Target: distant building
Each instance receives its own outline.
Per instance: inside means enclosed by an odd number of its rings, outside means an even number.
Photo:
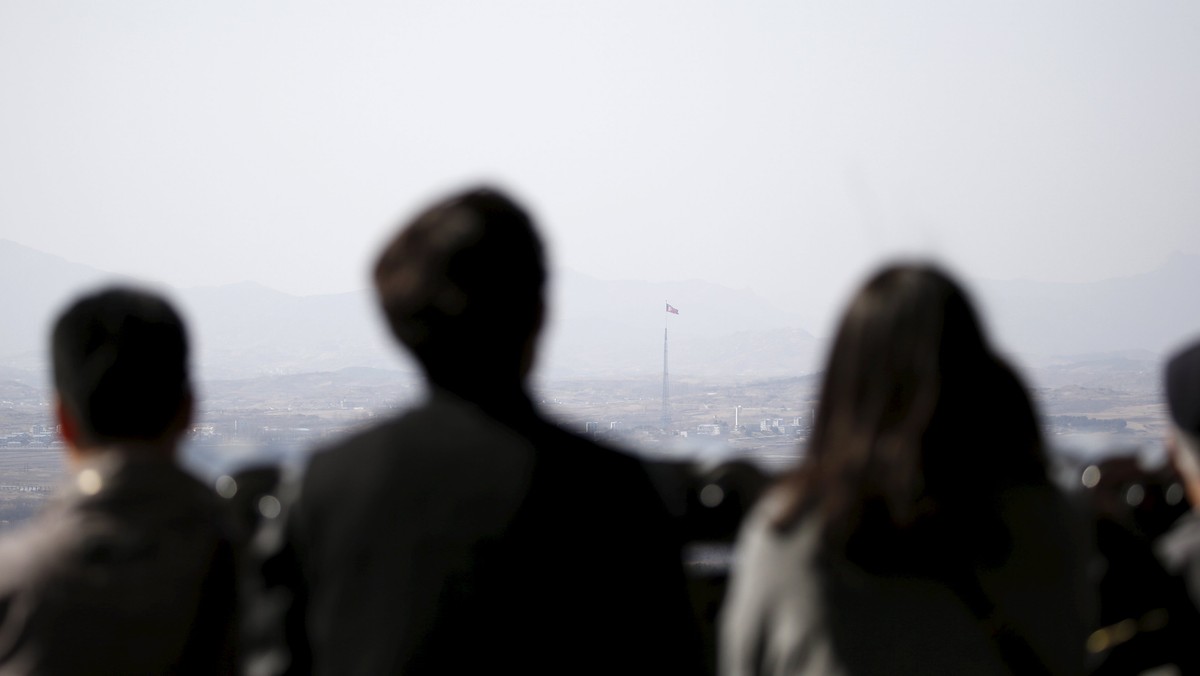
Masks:
[[[702,424],[697,426],[696,432],[698,435],[717,436],[721,435],[721,425],[717,424]]]
[[[795,418],[789,420],[782,418],[760,419],[759,432],[785,434],[793,434],[802,426],[799,424],[800,418]]]
[[[585,433],[590,434],[594,434],[598,433],[599,429],[599,422],[585,422]]]
[[[207,438],[212,437],[216,434],[215,425],[211,424],[198,424],[192,426],[192,434],[193,438]]]

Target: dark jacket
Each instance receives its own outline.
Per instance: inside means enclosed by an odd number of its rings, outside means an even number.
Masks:
[[[679,548],[668,527],[666,514],[638,460],[566,433],[540,418],[522,393],[486,408],[437,390],[426,404],[316,455],[307,470],[298,502],[288,518],[289,550],[300,570],[290,627],[294,671],[330,674],[507,673],[695,673],[701,653],[682,574]]]
[[[0,674],[95,674],[232,673],[235,665],[234,642],[235,591],[233,549],[223,512],[213,493],[167,459],[111,450],[98,453],[76,472],[71,486],[34,522],[0,542]]]

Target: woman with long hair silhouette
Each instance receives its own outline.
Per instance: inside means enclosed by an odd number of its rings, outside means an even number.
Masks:
[[[1047,464],[1033,407],[1018,377],[990,348],[965,292],[946,274],[932,265],[894,265],[875,274],[859,291],[844,314],[826,368],[815,423],[803,461],[763,499],[742,530],[734,574],[722,619],[720,664],[722,674],[1074,674],[1083,672],[1090,606],[1078,520],[1047,477]]]

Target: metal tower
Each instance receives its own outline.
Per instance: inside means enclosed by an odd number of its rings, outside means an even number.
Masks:
[[[669,395],[668,354],[668,340],[667,327],[664,326],[663,376],[662,393],[662,402],[661,425],[664,431],[669,431],[671,420],[671,413]]]

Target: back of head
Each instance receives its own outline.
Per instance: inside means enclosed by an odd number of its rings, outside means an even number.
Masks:
[[[1195,507],[1200,499],[1200,342],[1196,342],[1174,353],[1168,360],[1164,370],[1164,386],[1171,422],[1174,448],[1180,453],[1174,454],[1174,463],[1188,487],[1189,499]]]
[[[844,438],[866,435],[875,440],[917,441],[930,425],[937,407],[947,388],[963,384],[960,377],[991,358],[976,316],[961,289],[940,270],[925,265],[903,265],[886,268],[873,276],[854,298],[841,322],[826,371],[818,433]]]
[[[414,354],[434,381],[454,379],[467,372],[484,372],[518,379],[529,365],[527,350],[540,322],[545,271],[542,245],[527,212],[503,194],[490,188],[478,188],[450,196],[425,209],[406,225],[385,248],[375,267],[374,279],[379,298],[393,333]]]
[[[1200,342],[1197,342],[1171,355],[1164,370],[1165,393],[1172,422],[1178,430],[1200,440]]]
[[[79,428],[81,439],[89,444],[159,440],[172,431],[191,395],[187,369],[188,347],[183,321],[165,300],[149,293],[133,289],[112,287],[78,299],[59,317],[53,329],[52,342],[54,381],[60,399]]]
[[[859,291],[844,314],[826,369],[815,425],[803,466],[789,481],[793,504],[785,523],[791,523],[802,513],[815,513],[834,548],[845,550],[865,547],[861,557],[847,550],[852,559],[870,558],[870,552],[936,517],[977,515],[1002,486],[1045,479],[1044,459],[1032,407],[1016,375],[991,353],[973,308],[962,289],[945,273],[931,265],[909,264],[889,266],[873,276]]]

